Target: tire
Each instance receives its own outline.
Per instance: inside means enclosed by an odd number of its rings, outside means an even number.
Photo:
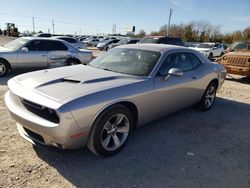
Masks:
[[[90,151],[99,156],[106,157],[112,156],[120,152],[127,142],[130,135],[133,130],[134,126],[134,120],[131,111],[126,107],[122,105],[115,105],[99,115],[92,128],[87,145]]]
[[[208,59],[212,59],[213,58],[213,54],[211,52],[208,57]]]
[[[198,104],[197,106],[199,110],[204,111],[208,111],[213,105],[216,97],[217,85],[215,82],[211,82],[207,87],[204,93],[202,98]]]
[[[69,59],[67,62],[67,66],[70,66],[80,64],[79,60],[75,59]]]
[[[0,60],[0,77],[4,77],[5,76],[10,72],[10,68],[9,64],[5,61],[4,60]]]

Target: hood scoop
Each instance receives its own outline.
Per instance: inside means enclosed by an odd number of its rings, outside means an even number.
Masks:
[[[113,80],[118,78],[115,76],[112,77],[96,78],[95,79],[83,80],[75,78],[71,77],[73,78],[67,77],[69,78],[64,78],[63,77],[62,82],[74,83],[79,84],[79,83],[88,84],[102,82]]]
[[[63,82],[76,83],[77,84],[82,82],[78,80],[64,78],[62,81]]]
[[[87,83],[85,84],[92,83],[101,82],[113,80],[117,78],[118,77],[113,76],[115,77],[108,77],[93,79],[84,81],[83,83]]]

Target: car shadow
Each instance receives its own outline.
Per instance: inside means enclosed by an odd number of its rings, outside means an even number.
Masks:
[[[209,187],[226,187],[229,185],[233,186],[230,177],[234,177],[235,182],[237,183],[235,187],[246,187],[237,182],[237,178],[246,180],[247,185],[247,172],[250,167],[249,156],[250,152],[248,148],[250,141],[249,133],[250,131],[250,105],[220,98],[218,98],[212,109],[206,112],[200,112],[193,108],[189,108],[175,114],[166,117],[142,127],[136,129],[125,148],[118,154],[112,157],[106,158],[97,157],[85,148],[70,152],[66,152],[53,148],[42,149],[34,146],[35,151],[39,157],[53,167],[67,180],[77,187],[202,187],[203,184]],[[238,161],[234,164],[232,161]],[[246,167],[242,167],[243,163]]]
[[[250,84],[250,76],[246,77],[248,76],[236,76],[238,77],[234,76],[228,75],[226,79],[232,81],[238,82],[244,84]]]

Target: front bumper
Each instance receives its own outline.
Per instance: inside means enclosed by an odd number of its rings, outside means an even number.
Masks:
[[[236,66],[224,65],[227,71],[227,73],[232,74],[240,75],[245,76],[250,76],[250,67],[242,67]]]
[[[88,134],[88,130],[81,129],[76,123],[71,113],[64,110],[61,113],[59,109],[57,112],[60,120],[59,123],[54,123],[39,116],[28,110],[23,104],[20,97],[17,96],[10,91],[5,94],[5,101],[8,111],[9,109],[10,114],[17,122],[17,127],[20,134],[24,138],[34,144],[37,142],[41,144],[46,145],[58,147],[64,149],[74,149],[82,147],[87,143]]]

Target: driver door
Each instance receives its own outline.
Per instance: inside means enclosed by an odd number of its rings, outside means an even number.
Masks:
[[[156,113],[160,116],[164,116],[164,115],[172,113],[196,103],[200,95],[200,90],[196,88],[200,81],[198,73],[196,71],[190,58],[190,54],[181,52],[182,53],[173,53],[167,56],[160,69],[158,74],[154,80],[154,93],[155,103],[155,109],[157,109]],[[168,75],[168,71],[172,68],[177,68],[183,70],[183,76],[172,76]]]
[[[48,53],[45,46],[45,42],[42,40],[33,40],[23,47],[25,47],[28,49],[21,48],[18,53],[17,55],[17,59],[18,67],[21,68],[46,68],[48,65]]]

